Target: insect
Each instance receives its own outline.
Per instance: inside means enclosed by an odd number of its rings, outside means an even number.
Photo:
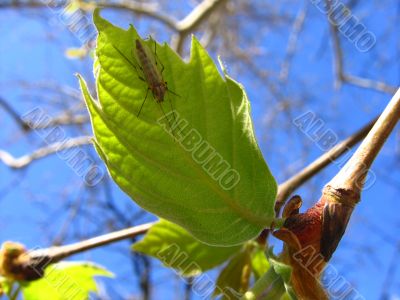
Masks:
[[[154,57],[151,57],[145,47],[139,39],[135,39],[135,51],[138,62],[138,67],[122,53],[118,48],[113,47],[118,51],[120,55],[124,57],[128,62],[136,71],[138,75],[139,79],[147,83],[148,86],[145,97],[142,103],[138,112],[137,116],[138,118],[147,99],[149,90],[151,90],[153,97],[158,104],[165,117],[166,115],[163,108],[161,104],[164,100],[167,92],[179,97],[179,95],[169,89],[167,83],[164,79],[162,75],[164,68],[161,62],[158,62],[158,59],[156,51],[156,43],[154,40]],[[169,99],[170,106],[172,112],[174,109],[171,100]],[[143,76],[140,75],[138,68],[142,71]],[[158,63],[161,65],[161,70],[159,70]],[[169,124],[171,129],[173,127]]]

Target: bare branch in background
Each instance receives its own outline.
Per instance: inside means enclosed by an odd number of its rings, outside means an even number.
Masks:
[[[23,131],[27,131],[30,130],[30,126],[20,118],[19,114],[16,112],[8,102],[1,98],[0,99],[0,107],[2,107],[12,118],[21,128]]]
[[[389,85],[383,82],[360,77],[351,75],[346,73],[344,69],[344,56],[340,41],[339,32],[337,25],[332,22],[328,19],[331,35],[333,49],[334,55],[334,65],[336,82],[335,84],[338,88],[342,83],[346,83],[363,88],[370,89],[390,94],[394,94],[398,88]],[[330,7],[330,0],[326,0],[327,6]]]
[[[389,293],[392,284],[396,277],[395,278],[396,271],[399,265],[398,263],[398,259],[400,254],[400,242],[398,242],[396,246],[390,261],[390,263],[386,273],[386,276],[382,285],[380,300],[385,300],[390,299],[390,291]]]
[[[193,292],[192,293],[194,278],[192,277],[188,277],[185,284],[185,289],[184,300],[191,300]]]
[[[67,113],[67,111],[62,114],[62,115],[55,117],[48,121],[42,124],[30,124],[26,123],[14,109],[4,99],[0,98],[0,105],[12,118],[21,128],[25,132],[38,129],[42,129],[49,128],[61,125],[82,125],[88,123],[90,120],[88,115],[75,115]]]
[[[282,63],[280,72],[279,76],[281,81],[286,81],[288,77],[289,73],[290,64],[292,59],[296,52],[297,42],[300,34],[303,28],[307,13],[307,9],[308,5],[306,4],[299,12],[293,24],[292,31],[289,37],[286,53],[284,60]]]
[[[64,114],[57,117],[52,118],[50,121],[42,124],[39,123],[34,125],[30,127],[31,130],[42,129],[59,126],[62,125],[82,125],[87,123],[91,120],[90,119],[88,115],[74,115]]]
[[[176,31],[177,29],[177,22],[173,19],[166,15],[160,14],[158,6],[156,5],[133,1],[120,0],[116,2],[104,1],[98,1],[94,3],[87,1],[82,1],[81,5],[88,4],[92,9],[91,5],[95,4],[103,8],[110,8],[118,10],[122,10],[138,14],[144,15],[157,20],[161,22],[170,28]],[[16,0],[6,3],[0,3],[0,8],[44,8],[42,7],[61,8],[68,7],[69,4],[68,1],[49,1],[33,0],[27,1]]]
[[[0,150],[0,160],[6,165],[11,168],[17,169],[21,169],[27,167],[31,163],[36,160],[40,159],[64,150],[81,146],[91,144],[91,137],[87,136],[72,138],[65,141],[53,143],[53,144],[40,148],[29,154],[27,154],[17,158],[13,156],[9,153],[3,150]]]
[[[141,292],[141,300],[147,300],[151,299],[151,294],[152,290],[151,283],[151,263],[149,257],[143,254],[136,252],[131,251],[131,258],[133,266],[134,266],[135,272],[139,278],[139,285]],[[132,245],[137,241],[133,238],[131,241]]]
[[[141,2],[121,0],[114,3],[112,3],[109,1],[101,1],[97,2],[97,6],[104,8],[109,8],[127,11],[142,15],[147,16],[161,22],[172,30],[176,31],[178,30],[177,25],[177,20],[173,19],[168,15],[160,13],[160,8],[155,4],[149,4]]]
[[[178,32],[177,36],[175,38],[172,43],[172,48],[176,50],[178,53],[182,53],[183,44],[186,38],[190,32],[192,32],[206,19],[221,5],[228,0],[205,0],[194,8],[191,13],[188,14],[185,18],[178,22],[176,27]]]
[[[353,85],[358,86],[362,88],[370,89],[382,92],[389,94],[392,94],[396,92],[396,87],[392,86],[389,85],[383,82],[360,77],[347,74],[344,73],[343,75],[342,73],[343,81]]]
[[[114,2],[104,1],[99,1],[92,3],[83,0],[81,4],[85,9],[84,4],[95,4],[103,8],[122,10],[150,17],[159,21],[177,33],[172,42],[172,48],[181,54],[182,50],[183,44],[187,36],[197,28],[221,5],[228,0],[205,0],[195,7],[186,17],[179,21],[172,19],[168,15],[159,13],[161,12],[157,5],[145,4],[141,2],[122,0]],[[8,3],[0,3],[0,8],[44,8],[42,7],[61,8],[69,6],[68,1],[52,2],[47,6],[45,2],[38,0],[23,1],[16,0]]]

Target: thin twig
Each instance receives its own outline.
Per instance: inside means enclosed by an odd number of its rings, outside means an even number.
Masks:
[[[303,28],[307,13],[308,4],[306,3],[301,9],[297,15],[292,27],[292,31],[289,37],[285,57],[282,63],[280,72],[279,77],[281,81],[286,81],[289,75],[290,64],[296,52],[297,42],[300,34]]]
[[[47,146],[40,148],[29,154],[27,154],[17,158],[13,156],[9,153],[5,151],[0,149],[0,160],[6,165],[11,168],[17,169],[21,169],[27,167],[31,163],[36,160],[43,158],[58,152],[64,150],[81,146],[91,144],[91,136],[83,136],[81,137],[67,139],[61,142],[56,142]]]
[[[322,155],[299,172],[281,184],[279,186],[278,193],[275,206],[276,215],[278,216],[282,207],[287,199],[294,190],[303,184],[324,168],[350,149],[352,147],[363,139],[369,132],[376,121],[376,118],[370,122],[358,131],[346,139],[339,143],[327,152]]]
[[[178,22],[177,27],[178,31],[183,34],[187,34],[188,32],[192,31],[200,25],[204,20],[208,18],[213,11],[220,5],[221,5],[228,0],[204,0],[191,11],[185,18]]]
[[[58,116],[51,119],[50,121],[42,123],[33,124],[29,124],[31,130],[42,129],[59,126],[62,125],[82,125],[87,123],[91,120],[87,114],[73,115],[64,114],[59,116]]]
[[[328,21],[331,33],[333,50],[334,56],[335,82],[335,86],[339,88],[342,83],[346,83],[363,88],[370,89],[385,93],[392,94],[396,92],[397,88],[389,85],[383,82],[351,75],[346,73],[344,69],[344,56],[339,36],[339,31],[337,25],[328,18]],[[326,0],[327,7],[331,6],[331,0]]]
[[[171,29],[175,31],[179,30],[178,26],[178,22],[174,19],[165,14],[161,14],[157,8],[153,5],[140,2],[130,1],[121,1],[114,3],[107,1],[100,1],[96,4],[103,8],[107,8],[121,10],[130,11],[137,14],[144,15],[159,21]]]
[[[400,252],[400,242],[398,242],[394,251],[391,260],[390,258],[390,263],[386,273],[384,281],[382,285],[380,300],[385,300],[390,299],[390,291],[391,285],[395,278],[396,270],[398,267],[398,259]]]
[[[43,129],[57,126],[62,125],[81,125],[89,122],[89,117],[87,114],[75,115],[65,114],[55,117],[48,121],[43,123],[33,124],[29,124],[21,118],[17,111],[10,105],[7,101],[0,97],[0,105],[12,118],[21,128],[24,131],[28,131],[36,129]]]
[[[177,29],[177,34],[174,38],[172,42],[172,47],[178,54],[182,52],[183,45],[186,38],[190,32],[192,32],[205,20],[221,5],[228,0],[204,0],[191,11],[185,18],[178,22],[176,27]]]
[[[396,91],[396,87],[392,86],[389,85],[383,82],[369,79],[351,75],[343,73],[342,76],[344,82],[363,88],[370,89],[382,92],[389,94],[394,94]]]
[[[389,103],[368,134],[352,157],[334,178],[328,184],[333,188],[351,190],[357,193],[361,192],[367,173],[381,148],[392,131],[399,119],[400,115],[400,88],[398,90]]]
[[[117,231],[93,238],[87,240],[64,246],[54,247],[44,249],[34,250],[30,252],[30,256],[33,260],[48,259],[51,263],[55,263],[67,257],[92,249],[125,239],[132,238],[145,233],[154,225],[154,222],[144,224],[121,230]]]
[[[0,98],[0,107],[2,107],[14,120],[21,128],[24,131],[28,131],[30,128],[28,124],[21,119],[19,115],[13,107],[6,101],[2,98]]]
[[[177,21],[173,19],[166,15],[160,14],[158,9],[154,5],[146,4],[139,2],[122,0],[117,2],[104,1],[100,1],[93,3],[103,8],[108,8],[112,9],[129,11],[138,14],[145,15],[161,22],[173,30],[177,31]],[[52,9],[59,9],[61,8],[68,9],[69,4],[68,1],[52,1],[47,6],[46,1],[35,0],[27,1],[22,1],[16,0],[5,3],[0,3],[0,8],[39,8],[48,7]],[[84,1],[85,4],[93,4],[88,1]]]
[[[176,33],[171,43],[173,48],[179,53],[181,54],[184,42],[189,33],[195,30],[205,20],[222,4],[228,0],[205,0],[195,7],[186,17],[179,21],[176,20],[165,14],[161,14],[154,5],[144,4],[140,2],[121,0],[116,2],[100,1],[93,3],[100,7],[112,9],[129,11],[137,14],[144,15],[159,21],[171,29]],[[16,0],[9,3],[0,3],[0,8],[41,8],[45,7],[56,8],[68,8],[68,2],[64,1],[51,3],[50,5],[46,5],[46,3],[41,1],[33,0],[25,2]],[[89,4],[89,8],[91,3],[85,1],[84,4]]]

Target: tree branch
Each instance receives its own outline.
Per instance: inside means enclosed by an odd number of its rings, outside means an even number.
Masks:
[[[191,31],[195,30],[204,20],[208,18],[213,11],[219,6],[228,0],[204,0],[191,11],[185,18],[178,22],[177,26],[177,30],[182,34],[186,34]]]
[[[301,197],[293,198],[297,202],[289,203],[293,206],[285,210],[288,216],[281,228],[272,234],[286,243],[282,255],[284,262],[292,266],[292,275],[291,282],[298,296],[303,299],[328,299],[323,290],[319,278],[322,271],[333,255],[346,229],[352,213],[359,200],[366,176],[374,160],[388,137],[394,128],[400,117],[400,88],[387,106],[352,157],[330,182],[323,188],[322,195],[318,202],[304,213],[298,213],[301,205]],[[302,252],[305,256],[299,260],[298,255]],[[319,296],[315,296],[317,291]]]
[[[88,115],[86,114],[77,115],[73,115],[65,113],[59,116],[53,118],[49,121],[42,124],[29,124],[23,120],[17,112],[7,101],[0,97],[0,107],[2,107],[21,128],[25,132],[36,129],[43,129],[60,125],[81,125],[86,123],[90,120]]]
[[[107,234],[74,244],[31,251],[32,260],[32,264],[38,264],[38,262],[45,259],[49,262],[53,263],[70,256],[78,253],[98,247],[145,233],[155,223],[149,223],[122,230]],[[318,172],[332,161],[337,158],[348,150],[348,148],[354,145],[365,136],[368,131],[372,126],[374,122],[374,120],[359,131],[330,150],[312,163],[303,170],[279,186],[278,193],[283,200],[283,195],[289,195],[294,189],[298,187]]]
[[[52,118],[49,122],[34,124],[29,124],[29,129],[31,130],[44,129],[57,126],[64,125],[82,125],[87,123],[91,120],[87,114],[80,114],[74,115],[65,114]]]
[[[394,94],[398,88],[389,85],[383,82],[360,77],[351,75],[346,73],[344,69],[344,57],[339,36],[339,31],[337,25],[331,22],[328,17],[328,21],[331,33],[333,50],[334,56],[334,65],[336,82],[336,86],[339,87],[342,83],[346,83],[363,88],[370,89],[390,94]],[[331,4],[331,0],[326,0],[327,5],[329,8]]]
[[[93,238],[83,241],[68,245],[30,251],[30,257],[35,261],[39,261],[45,259],[51,263],[55,263],[67,257],[92,249],[125,239],[132,238],[145,233],[150,229],[154,222],[152,222],[117,231]]]
[[[189,13],[185,18],[178,22],[176,28],[178,32],[176,37],[172,40],[172,48],[176,50],[178,54],[182,52],[183,45],[186,38],[189,33],[193,31],[206,19],[221,5],[228,0],[204,0]]]
[[[0,160],[6,165],[11,168],[17,169],[21,169],[27,167],[31,163],[36,160],[46,157],[50,155],[66,149],[74,148],[79,146],[91,144],[91,137],[87,136],[81,136],[83,137],[72,138],[61,142],[57,142],[44,147],[40,148],[29,154],[24,155],[20,157],[16,158],[9,153],[5,151],[0,149]]]
[[[356,205],[360,200],[361,193],[368,173],[374,160],[398,121],[400,117],[400,90],[399,88],[387,106],[357,150],[345,165],[324,188],[322,192],[322,196],[318,204],[322,209],[322,225],[320,246],[320,250],[326,261],[330,259],[337,247],[346,229],[352,213]]]
[[[0,96],[0,107],[2,107],[21,128],[23,131],[27,131],[30,130],[30,126],[20,118],[19,114],[14,109],[9,103],[2,98]]]
[[[195,7],[186,17],[179,21],[176,20],[164,14],[160,14],[156,6],[142,3],[123,0],[117,2],[101,1],[94,2],[97,6],[104,8],[129,11],[138,14],[150,17],[164,24],[177,33],[172,41],[172,48],[181,54],[184,42],[189,33],[193,31],[206,19],[212,14],[215,9],[227,1],[228,0],[205,0]],[[25,2],[18,0],[16,0],[9,3],[0,3],[0,8],[41,8],[45,7],[56,8],[67,8],[69,4],[67,1],[51,2],[48,6],[44,1],[32,0]],[[89,10],[83,6],[83,4],[87,4],[90,9],[92,2],[86,1],[82,1],[82,10]]]
[[[296,49],[299,36],[303,28],[307,13],[308,5],[307,3],[300,9],[292,26],[292,31],[289,37],[285,57],[281,65],[281,71],[280,69],[279,79],[282,81],[286,81],[289,75],[289,71],[291,62],[296,52]]]
[[[358,131],[346,139],[339,143],[327,152],[322,155],[299,172],[298,173],[279,185],[277,197],[275,207],[276,215],[279,216],[282,207],[285,203],[287,199],[294,190],[303,184],[319,172],[333,161],[349,150],[352,147],[363,139],[368,133],[372,127],[375,123],[377,119],[376,118],[370,122]]]
[[[389,103],[368,134],[352,157],[333,179],[327,184],[335,189],[341,189],[350,190],[358,194],[360,194],[362,190],[367,173],[381,148],[397,123],[400,117],[400,88],[398,90]]]
[[[116,3],[110,3],[110,1],[100,1],[97,3],[100,7],[121,10],[129,11],[137,14],[144,15],[159,21],[174,31],[178,31],[178,23],[175,19],[171,18],[167,15],[159,13],[159,9],[157,9],[155,5],[147,4],[140,2],[122,0]]]
[[[177,31],[177,21],[173,19],[166,15],[159,14],[156,6],[139,2],[132,1],[120,0],[119,2],[99,1],[94,3],[103,8],[108,8],[112,9],[129,11],[133,13],[145,15],[159,21],[175,31]],[[36,0],[24,1],[15,0],[8,3],[0,3],[0,8],[42,8],[46,7],[55,8],[67,8],[69,4],[68,1],[50,1],[48,5],[45,1]],[[85,0],[84,4],[94,4]]]

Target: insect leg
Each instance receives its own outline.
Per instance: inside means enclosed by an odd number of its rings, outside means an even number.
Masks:
[[[144,105],[148,96],[148,93],[150,89],[150,87],[149,87],[146,92],[146,94],[141,106],[137,115],[138,118]]]
[[[172,126],[170,121],[169,118],[168,119],[163,108],[161,104],[161,103],[158,102],[160,108],[165,118],[167,119],[169,128],[173,136],[174,134],[172,131]],[[175,115],[174,116],[175,118]]]
[[[137,71],[137,66],[127,57],[122,53],[123,52],[118,49],[118,48],[113,45],[113,48],[128,62],[135,70],[137,74],[139,79],[143,81],[145,81],[145,79],[140,75],[138,69]],[[141,69],[143,69],[140,66],[138,67]]]
[[[156,65],[160,64],[161,68],[160,72],[162,75],[165,68],[161,61],[159,59],[157,55],[157,44],[155,40],[153,40],[150,36],[150,41],[153,41],[154,43],[154,53],[155,61]]]
[[[167,87],[167,91],[172,94],[178,97],[180,97],[180,95],[176,93],[168,88]],[[167,84],[166,81],[165,83]]]

